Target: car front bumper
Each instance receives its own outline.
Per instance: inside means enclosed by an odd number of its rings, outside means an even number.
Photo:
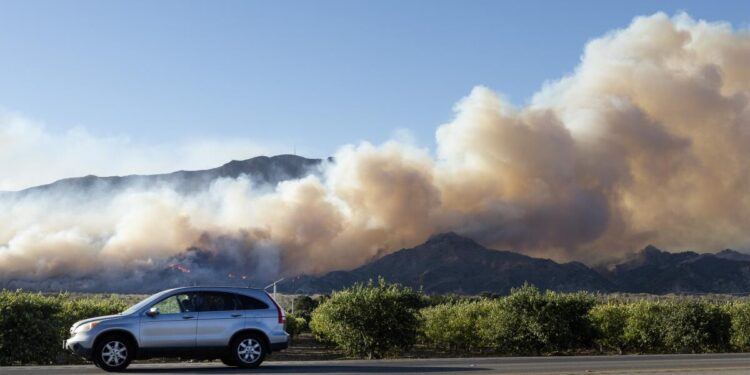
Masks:
[[[83,358],[87,360],[91,360],[92,356],[92,341],[88,335],[81,334],[77,334],[62,342],[63,349],[67,350],[78,356]]]

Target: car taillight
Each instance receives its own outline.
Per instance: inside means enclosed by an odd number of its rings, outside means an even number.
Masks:
[[[278,322],[280,324],[284,324],[285,322],[285,317],[281,308],[278,304],[274,299],[274,298],[269,295],[270,298],[277,310]]]

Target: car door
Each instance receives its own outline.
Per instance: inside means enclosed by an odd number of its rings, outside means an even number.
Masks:
[[[244,316],[233,293],[216,291],[214,292],[198,292],[198,315],[196,345],[200,348],[214,348],[227,346],[232,335],[236,332],[244,328]]]
[[[246,295],[238,294],[237,297],[242,307],[245,318],[245,328],[251,328],[260,329],[266,332],[271,332],[278,323],[278,317],[276,309],[261,301],[256,298]]]
[[[167,297],[151,305],[141,316],[140,332],[141,348],[148,349],[166,350],[171,349],[194,349],[196,344],[197,313],[194,307],[194,293],[179,293]],[[152,308],[156,308],[159,313],[151,315],[146,313]]]

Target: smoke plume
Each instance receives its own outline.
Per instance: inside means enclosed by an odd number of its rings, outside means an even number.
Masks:
[[[420,243],[436,232],[455,231],[488,245],[562,260],[575,259],[591,263],[609,259],[653,242],[662,248],[704,250],[750,248],[750,34],[726,24],[697,21],[683,14],[671,18],[663,14],[637,18],[627,27],[589,42],[574,73],[543,87],[525,107],[515,107],[486,87],[476,87],[455,106],[455,119],[436,130],[437,148],[434,152],[397,141],[343,146],[320,172],[260,189],[247,177],[215,180],[207,190],[183,194],[170,187],[128,189],[113,195],[105,191],[84,199],[38,196],[0,199],[0,278],[7,281],[79,280],[81,286],[124,275],[132,282],[151,282],[164,276],[158,272],[181,273],[220,269],[222,277],[266,279],[281,275],[314,274],[355,267],[383,254]]]
[[[188,139],[166,143],[148,143],[125,136],[111,136],[97,137],[82,127],[75,127],[63,132],[54,132],[43,123],[29,119],[19,114],[4,110],[0,106],[0,191],[16,190],[74,176],[91,175],[153,174],[170,172],[181,169],[201,169],[212,168],[231,159],[241,159],[270,152],[277,147],[262,146],[250,140],[238,138],[212,140],[200,139]]]

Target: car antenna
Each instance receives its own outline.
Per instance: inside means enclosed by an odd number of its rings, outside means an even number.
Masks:
[[[264,288],[264,290],[266,290],[270,287],[273,287],[273,291],[272,293],[274,300],[276,299],[277,289],[277,283],[278,283],[284,280],[284,278],[282,278],[280,279],[275,281]]]

